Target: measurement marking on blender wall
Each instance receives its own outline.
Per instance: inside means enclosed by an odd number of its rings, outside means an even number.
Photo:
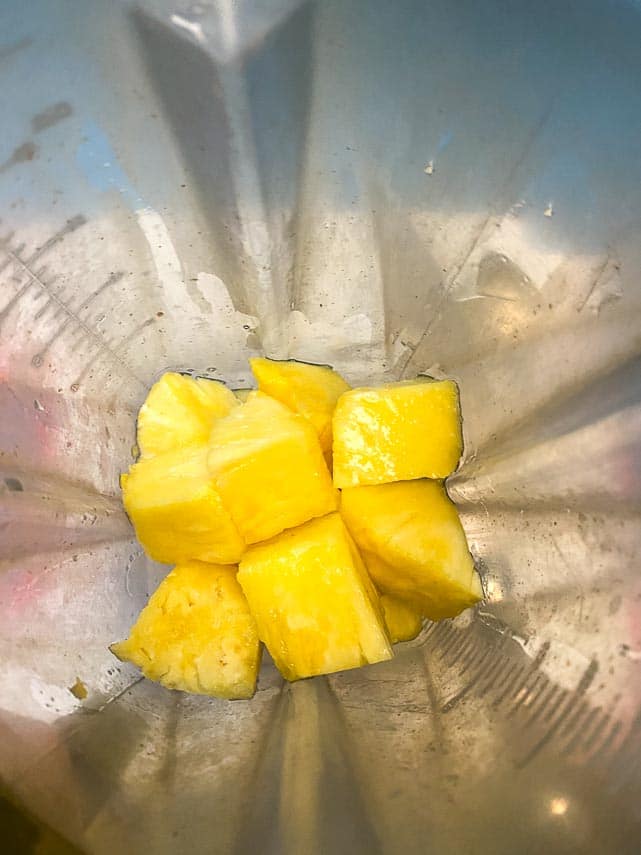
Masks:
[[[456,633],[452,633],[451,635],[446,638],[445,642],[440,645],[440,651],[441,658],[446,659],[451,650],[455,647],[459,640]]]
[[[34,320],[39,320],[47,311],[51,307],[56,305],[51,295],[44,304],[34,315]],[[54,275],[46,284],[46,288],[50,288],[55,284],[58,279],[58,277]],[[45,282],[40,273],[34,273],[34,280],[41,284]]]
[[[590,661],[573,690],[563,688],[540,669],[551,648],[549,644],[542,644],[534,658],[521,665],[514,664],[509,646],[510,638],[502,634],[499,642],[485,647],[484,652],[478,651],[477,636],[447,624],[430,628],[429,645],[447,667],[459,662],[457,670],[463,684],[439,705],[439,712],[446,715],[471,693],[480,698],[490,694],[492,708],[501,710],[506,720],[511,720],[522,734],[532,734],[529,749],[524,745],[523,755],[517,759],[517,768],[523,769],[544,749],[548,748],[580,765],[596,757],[609,758],[624,725],[603,708],[591,706],[585,695],[598,672],[598,662]],[[638,724],[638,738],[641,743],[641,717]]]
[[[84,215],[77,215],[67,221],[64,226],[48,239],[29,256],[25,259],[21,258],[25,248],[24,242],[11,247],[15,232],[11,232],[0,240],[0,247],[6,254],[6,259],[0,266],[0,273],[12,265],[18,265],[21,272],[28,271],[28,280],[0,311],[0,324],[29,288],[39,280],[36,274],[32,273],[31,267],[51,249],[59,243],[68,235],[86,223]],[[18,277],[13,276],[13,281],[19,281]]]
[[[154,324],[156,319],[149,318],[135,328],[123,339],[118,344],[105,342],[104,347],[115,361],[123,367],[127,369],[128,373],[140,383],[144,383],[129,368],[120,355],[132,341],[136,339],[144,329]],[[93,368],[97,359],[103,354],[99,351],[94,354],[88,361],[81,372],[72,384],[71,388],[75,391]]]
[[[446,713],[452,710],[479,682],[483,676],[483,672],[479,671],[467,684],[441,707],[441,712]],[[483,660],[493,651],[487,650]]]
[[[430,622],[424,629],[422,634],[425,639],[435,634],[438,629],[442,624],[435,622]]]
[[[550,647],[550,643],[546,642],[541,647],[528,667],[524,667],[521,672],[522,678],[507,690],[495,704],[495,706],[499,706],[506,700],[512,698],[516,698],[521,691],[529,688],[530,682],[534,676],[534,686],[538,678],[538,670],[548,654]]]
[[[640,746],[641,710],[636,716],[612,760],[612,764],[616,764],[620,762],[625,766],[630,755],[634,756],[638,755],[638,749]]]
[[[571,707],[566,708],[564,717],[557,722],[557,729],[559,738],[567,737],[571,735],[578,726],[581,720],[590,709],[584,702],[577,701],[577,706],[573,715],[570,715]]]
[[[485,677],[493,664],[496,656],[496,648],[488,646],[484,652],[480,651],[477,656],[461,666],[460,672],[463,676],[469,667],[472,672],[476,672],[474,679],[479,682]]]
[[[459,671],[462,676],[468,669],[475,670],[481,674],[484,668],[484,664],[490,656],[490,654],[495,655],[496,649],[489,645],[486,645],[485,649],[481,648],[476,644],[475,644],[473,649],[474,655],[467,657],[465,662],[460,667]]]
[[[515,702],[508,715],[514,715],[517,711],[520,714],[528,714],[528,721],[535,721],[539,714],[546,704],[546,699],[549,694],[550,685],[549,680],[542,674],[537,677],[527,693],[527,697],[523,697],[520,701]]]
[[[532,726],[540,717],[545,710],[549,710],[556,695],[562,692],[559,686],[553,683],[549,683],[546,691],[541,694],[540,698],[540,702],[532,707],[530,714],[526,720],[525,724],[526,728]]]
[[[459,653],[465,648],[468,642],[465,636],[461,634],[455,634],[451,643],[447,645],[447,648],[442,648],[442,657],[450,667],[454,665],[458,658]]]
[[[4,250],[12,239],[14,233],[12,232],[4,238],[0,239],[0,247]],[[4,272],[5,269],[9,267],[11,263],[11,260],[8,256],[1,265],[0,263],[0,273]],[[14,251],[21,252],[24,250],[25,244],[21,243]]]
[[[27,259],[23,259],[24,263],[32,265],[52,248],[63,240],[65,236],[75,231],[87,222],[86,218],[82,215],[76,215],[67,221],[65,225],[56,232],[32,253]],[[13,231],[0,240],[0,247],[8,249],[15,235]],[[11,250],[17,255],[21,255],[26,245],[22,242]],[[8,264],[8,262],[0,267],[0,273]]]
[[[460,639],[460,635],[452,630],[450,629],[447,633],[443,633],[444,641],[440,639],[439,650],[441,657],[445,657],[447,653]]]
[[[4,306],[0,313],[0,327],[4,320],[19,302],[23,296],[31,287],[34,283],[35,280],[30,276],[27,281]],[[18,276],[13,276],[11,281],[18,283],[20,280]],[[11,254],[10,259],[11,261],[13,254]]]
[[[92,340],[98,347],[102,351],[112,356],[117,361],[121,362],[117,356],[99,334],[93,329],[80,317],[54,292],[50,290],[50,284],[41,279],[32,271],[28,265],[12,252],[7,253],[12,257],[16,265],[25,275],[29,277],[31,284],[36,284],[49,295],[49,302],[54,304],[63,312],[69,316],[70,321],[82,328],[86,336]],[[124,363],[122,368],[130,369]]]
[[[603,708],[591,706],[585,695],[598,672],[598,664],[594,660],[589,663],[573,690],[563,688],[540,669],[551,648],[549,643],[542,644],[535,657],[522,665],[515,664],[509,647],[511,638],[502,634],[499,642],[485,647],[483,652],[478,650],[478,639],[475,633],[463,632],[451,625],[439,624],[429,627],[429,645],[448,668],[457,662],[462,685],[440,704],[438,711],[443,714],[449,713],[470,693],[480,698],[489,694],[493,709],[501,708],[506,720],[511,720],[523,734],[532,733],[529,750],[525,745],[523,755],[516,761],[517,768],[523,769],[543,750],[550,746],[559,755],[581,764],[588,762],[594,757],[610,758],[624,725]],[[641,743],[641,716],[637,735]],[[626,741],[631,743],[634,738],[629,732]]]
[[[97,288],[88,296],[78,308],[74,314],[80,318],[80,313],[85,311],[98,296],[109,287],[119,281],[124,276],[123,272],[113,273]],[[45,344],[41,347],[39,351],[32,359],[32,364],[36,367],[42,365],[46,353],[73,321],[72,317],[68,316]],[[77,327],[75,331],[81,333],[81,337],[72,345],[71,350],[75,350],[79,345],[81,340],[86,338],[85,330],[81,327]]]
[[[516,665],[511,663],[509,657],[505,657],[504,667],[496,676],[499,680],[495,679],[492,685],[492,688],[495,694],[508,684],[520,672]]]
[[[583,757],[589,749],[593,742],[605,728],[609,720],[609,716],[602,711],[601,708],[591,708],[583,702],[587,706],[589,711],[587,717],[582,722],[580,727],[576,728],[574,733],[568,736],[558,750],[560,756],[568,757],[571,756]]]
[[[610,716],[599,708],[595,708],[592,712],[588,720],[563,749],[562,753],[566,754],[570,754],[577,750],[581,752],[586,752],[598,739],[606,727],[610,720]]]
[[[552,739],[557,732],[559,725],[572,707],[573,701],[571,696],[556,709],[561,711],[556,721],[552,723],[548,729],[544,734],[534,745],[517,763],[517,768],[521,769],[528,765]]]
[[[114,345],[114,353],[120,353],[147,328],[155,324],[157,320],[154,318],[149,318],[135,327],[118,345]]]
[[[462,677],[468,670],[475,671],[480,667],[480,663],[487,659],[486,653],[487,649],[479,646],[478,642],[461,650],[457,658],[458,663],[459,673]]]
[[[497,678],[504,670],[508,664],[508,658],[503,654],[499,654],[486,671],[477,688],[477,694],[481,697],[485,696],[489,691],[493,689]]]
[[[430,630],[435,635],[449,634],[452,630],[451,626],[447,623],[443,621],[436,621],[431,624]]]
[[[558,703],[554,706],[550,706],[546,711],[542,718],[542,724],[547,724],[552,721],[560,706],[563,702],[567,695],[567,691],[563,689],[560,689],[560,694],[558,699]]]
[[[475,640],[464,637],[464,643],[454,646],[451,650],[449,656],[449,661],[452,666],[460,660],[465,660],[478,646]]]
[[[533,674],[532,667],[525,670],[521,680],[506,693],[503,698],[500,705],[507,702],[511,704],[507,710],[506,714],[509,718],[513,713],[515,708],[521,707],[524,703],[529,707],[529,703],[532,696],[532,690],[538,680],[538,675]],[[534,678],[534,682],[532,684],[532,678]]]
[[[85,311],[94,300],[104,291],[121,280],[125,276],[124,271],[119,271],[110,274],[110,276],[88,296],[78,308],[77,313]]]
[[[595,746],[590,756],[592,758],[602,755],[607,755],[619,734],[622,729],[622,724],[620,720],[615,720],[600,745]]]
[[[517,764],[517,768],[524,768],[554,737],[559,738],[563,732],[571,732],[570,728],[577,726],[584,712],[584,708],[588,706],[581,696],[585,693],[592,682],[598,669],[597,663],[593,660],[586,669],[573,693],[567,693],[563,702],[559,704],[556,710],[558,714],[556,719],[552,721],[548,729],[545,733],[532,748]],[[570,722],[566,719],[574,709],[574,714]],[[565,725],[562,731],[560,725]]]
[[[539,685],[542,681],[542,674],[535,674],[532,683],[528,680],[516,694],[511,705],[506,713],[506,718],[512,718],[517,712],[520,713],[524,710],[530,710],[532,706],[540,696],[540,694],[545,688],[544,684]]]
[[[450,624],[446,624],[443,622],[437,623],[436,628],[434,635],[435,638],[438,637],[438,643],[442,646],[445,640],[449,639],[453,639],[455,637],[455,633]]]
[[[31,362],[34,367],[40,367],[43,363],[45,355],[49,349],[65,330],[71,321],[67,319],[59,326],[57,330],[41,348],[38,353],[33,356]]]
[[[550,698],[555,693],[550,693],[551,684],[549,679],[542,672],[535,680],[528,692],[528,696],[521,699],[519,704],[514,704],[511,713],[514,714],[518,712],[520,715],[527,716],[526,721],[536,721],[541,712],[549,702]]]
[[[6,258],[0,265],[0,273],[10,268],[15,269],[11,280],[21,285],[0,311],[0,325],[28,290],[36,286],[37,290],[33,296],[34,302],[41,299],[45,300],[33,317],[37,321],[47,314],[53,319],[64,316],[56,330],[33,357],[30,363],[37,368],[43,364],[46,353],[67,329],[77,336],[72,349],[77,349],[83,341],[87,349],[94,352],[86,363],[80,376],[71,386],[75,390],[99,357],[104,357],[116,364],[123,373],[142,383],[120,354],[127,346],[153,319],[146,321],[116,345],[110,342],[83,316],[93,301],[125,275],[123,271],[114,272],[90,294],[86,297],[76,310],[70,305],[62,289],[53,288],[59,277],[55,274],[45,279],[46,266],[34,270],[34,265],[46,253],[62,241],[64,237],[84,225],[87,221],[82,214],[69,219],[66,224],[25,259],[24,255],[25,243],[11,246],[15,234],[11,233],[0,240],[0,250],[4,251]]]
[[[452,637],[453,633],[449,626],[444,626],[444,622],[436,625],[436,629],[432,633],[430,639],[430,643],[439,650],[439,654],[442,654],[442,646],[445,640]]]
[[[469,667],[472,671],[476,671],[473,679],[474,685],[480,685],[487,677],[492,668],[496,654],[496,649],[489,647],[485,652],[469,663],[462,666],[460,670],[461,676],[465,673]]]
[[[525,687],[532,674],[532,666],[522,666],[518,671],[512,682],[507,685],[502,693],[494,702],[493,707],[497,708],[501,706],[506,702],[517,696],[520,691]]]
[[[45,279],[48,272],[48,267],[45,265],[36,271],[36,276],[40,279]],[[41,291],[36,291],[32,296],[32,300],[39,301],[43,299],[47,296],[45,292]],[[13,281],[20,282],[20,274],[13,276]],[[55,281],[56,277],[54,276],[49,282],[50,285]]]
[[[519,672],[517,666],[513,664],[510,656],[507,653],[503,658],[503,666],[494,674],[490,683],[489,682],[485,695],[491,691],[493,697],[496,698],[499,692],[507,685],[517,677]]]
[[[514,692],[514,684],[521,676],[527,670],[525,666],[518,667],[514,666],[507,672],[505,680],[501,682],[500,687],[504,687],[502,693],[495,698],[492,704],[493,708],[497,709],[510,694]]]

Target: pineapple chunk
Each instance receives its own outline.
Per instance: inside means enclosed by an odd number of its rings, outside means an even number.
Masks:
[[[439,482],[419,480],[383,485],[343,489],[341,499],[341,514],[351,534],[363,553],[363,558],[370,574],[380,591],[400,597],[415,607],[424,616],[434,620],[456,615],[482,598],[482,589],[456,508]]]
[[[259,391],[253,391],[245,404],[235,409],[226,417],[215,422],[211,433],[208,462],[210,471],[224,503],[246,543],[253,543],[270,538],[287,528],[294,527],[312,518],[326,514],[336,509],[336,499],[331,479],[313,428],[305,419],[289,410],[286,406]]]
[[[380,600],[387,630],[392,643],[407,641],[414,639],[420,632],[422,625],[422,615],[408,603],[394,596],[382,594]]]
[[[149,556],[163,563],[177,563],[190,559],[226,564],[237,563],[246,545],[222,501],[207,466],[208,446],[197,446],[187,449],[181,449],[151,458],[143,458],[131,467],[129,474],[120,477],[125,508],[135,528],[138,539]]]
[[[238,578],[258,627],[258,632],[283,676],[289,680],[329,673],[389,659],[393,656],[384,626],[377,595],[356,548],[338,514],[334,513],[281,534],[270,541],[249,548],[241,561]]]
[[[250,364],[260,390],[281,402],[310,421],[316,431],[324,454],[331,466],[332,440],[332,417],[338,398],[351,387],[340,375],[329,366],[304,363],[293,360],[287,361],[277,361],[266,358],[251,358]]]
[[[394,383],[378,387],[354,389],[343,394],[337,404],[333,419],[334,484],[339,488],[381,484],[424,477],[445,478],[456,468],[462,451],[462,439],[457,387],[453,381],[434,381],[419,378],[415,381]]]
[[[246,388],[247,389],[236,389],[232,391],[239,402],[244,403],[246,402],[250,394],[254,390]]]
[[[250,698],[254,695],[260,658],[260,647],[256,625],[237,580],[235,567],[190,561],[175,567],[162,582],[140,614],[127,640],[112,645],[110,649],[119,659],[130,662],[139,667],[145,676],[169,688],[229,699]]]
[[[137,441],[142,456],[149,457],[179,448],[208,442],[212,424],[215,419],[228,414],[239,402],[231,391],[221,382],[169,372],[163,375],[152,387],[139,412],[138,418]]]

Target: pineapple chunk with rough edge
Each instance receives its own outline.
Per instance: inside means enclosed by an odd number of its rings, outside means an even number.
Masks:
[[[214,419],[227,415],[239,402],[232,392],[222,382],[170,372],[163,375],[152,387],[138,414],[137,429],[137,442],[142,456],[152,456],[187,446],[207,443]]]
[[[127,639],[111,646],[111,651],[120,659],[137,665],[146,677],[169,688],[229,699],[250,698],[254,695],[260,658],[260,646],[256,625],[236,577],[236,567],[191,561],[175,567],[162,582],[140,614]]]
[[[250,547],[241,560],[238,579],[257,623],[259,635],[284,677],[289,680],[329,673],[390,659],[393,655],[384,625],[377,594],[368,577],[360,556],[339,515],[334,513],[283,533],[269,541]]]
[[[246,388],[248,389],[236,389],[232,391],[239,402],[244,403],[246,402],[250,394],[254,390]]]
[[[245,541],[253,543],[268,539],[284,530],[301,524],[312,518],[324,515],[336,509],[336,498],[331,479],[315,431],[307,421],[279,402],[259,391],[254,391],[248,397],[247,402],[214,424],[210,439],[208,465],[224,504]]]
[[[278,361],[257,356],[249,361],[260,390],[281,402],[310,421],[318,435],[321,447],[329,463],[331,463],[332,444],[332,416],[339,397],[350,388],[349,384],[330,366],[305,363],[293,360],[285,361]]]
[[[208,446],[196,446],[169,452],[160,456],[142,459],[132,466],[128,474],[121,477],[124,505],[141,544],[150,557],[163,563],[178,563],[191,559],[224,564],[237,563],[246,545],[221,499],[207,465]]]
[[[439,381],[420,378],[414,381],[353,389],[340,396],[333,417],[333,481],[338,488],[379,484],[425,477],[444,479],[456,468],[462,452],[462,437],[457,385],[451,380]]]
[[[384,594],[379,597],[387,630],[392,643],[404,642],[416,638],[422,628],[422,616],[415,608],[408,603],[394,596]]]
[[[341,499],[341,514],[349,530],[360,549],[371,577],[381,591],[401,598],[410,603],[426,617],[435,620],[456,615],[482,598],[483,592],[457,511],[441,483],[427,480],[419,480],[383,485],[343,489]]]

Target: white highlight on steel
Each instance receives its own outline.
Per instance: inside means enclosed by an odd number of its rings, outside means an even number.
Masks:
[[[158,278],[164,289],[166,298],[170,300],[170,308],[178,308],[184,300],[184,284],[181,264],[168,229],[160,215],[151,208],[142,208],[135,211],[135,216],[148,244]]]
[[[192,21],[178,14],[172,14],[170,20],[174,25],[183,29],[190,33],[195,38],[198,43],[203,44],[205,43],[206,39],[200,23]]]
[[[554,816],[561,816],[565,815],[568,809],[569,804],[568,800],[564,797],[556,797],[551,799],[549,806],[550,813]]]

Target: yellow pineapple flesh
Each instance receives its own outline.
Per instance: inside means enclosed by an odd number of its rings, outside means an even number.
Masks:
[[[140,614],[127,639],[111,646],[112,652],[121,660],[130,662],[140,668],[145,676],[169,688],[229,699],[250,698],[254,695],[260,658],[260,646],[256,626],[236,577],[236,567],[191,561],[175,567],[162,582]]]
[[[285,532],[267,542],[251,546],[241,560],[238,578],[258,627],[258,633],[284,677],[290,680],[338,671],[390,659],[393,655],[386,632],[376,592],[368,577],[360,556],[339,515],[334,513]]]
[[[400,597],[413,606],[424,616],[434,620],[454,616],[483,598],[482,589],[456,508],[447,495],[441,482],[417,480],[392,484],[344,489],[341,498],[341,514],[352,536],[361,550],[367,569],[380,591]]]
[[[422,617],[419,611],[408,603],[396,597],[386,594],[380,595],[380,601],[388,634],[392,643],[404,642],[414,639],[420,632],[422,625]]]
[[[239,402],[232,392],[222,382],[201,378],[197,378],[168,371],[152,387],[139,412],[137,427],[137,443],[142,456],[152,456],[192,445],[207,443],[214,420],[229,413]]]
[[[250,364],[260,390],[281,402],[310,421],[316,431],[324,454],[331,466],[332,438],[332,416],[339,397],[351,387],[332,367],[299,362],[294,360],[278,361],[266,358],[251,358]]]
[[[338,400],[333,419],[333,475],[335,486],[342,488],[364,485],[373,485],[420,478],[446,478],[456,467],[462,452],[462,438],[457,386],[453,381],[434,381],[419,378],[415,381],[388,384],[378,387],[357,388],[343,394]]]
[[[243,538],[248,544],[262,541],[312,518],[326,514],[336,509],[336,499],[331,479],[314,429],[306,420],[275,400],[259,391],[253,391],[248,397],[246,403],[233,410],[229,415],[215,422],[210,437],[208,464],[217,489]]]
[[[138,539],[149,556],[163,563],[177,563],[190,559],[226,564],[237,563],[246,545],[223,503],[207,465],[208,446],[194,446],[139,460],[121,480],[125,508],[135,529]]]

